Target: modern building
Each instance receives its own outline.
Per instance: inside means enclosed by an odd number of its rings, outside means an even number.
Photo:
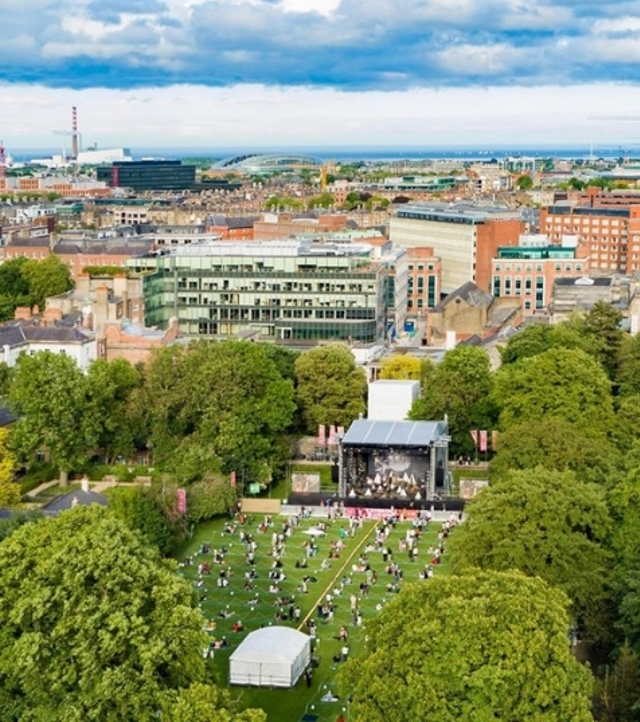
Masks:
[[[518,211],[492,206],[476,206],[465,204],[438,204],[412,203],[402,207],[390,221],[390,237],[394,245],[407,248],[430,247],[441,262],[441,293],[449,293],[471,280],[488,293],[491,287],[491,262],[499,247],[517,245],[520,234],[524,232],[525,226]]]
[[[102,166],[97,168],[97,180],[105,182],[111,187],[127,188],[137,191],[166,190],[192,190],[196,184],[196,165],[183,164],[181,160],[143,160],[139,161],[117,161],[109,166]]]
[[[548,307],[551,301],[555,280],[559,277],[580,278],[589,271],[589,258],[585,248],[573,246],[547,245],[543,247],[503,247],[498,249],[497,256],[492,262],[492,292],[494,297],[507,297],[511,296],[521,299],[523,315],[529,315]]]
[[[388,322],[388,293],[390,272],[385,262],[375,259],[373,247],[365,244],[340,245],[287,240],[271,242],[221,242],[179,247],[155,252],[126,262],[132,270],[146,273],[143,277],[146,325],[167,328],[172,318],[177,319],[183,332],[190,336],[224,337],[250,333],[275,340],[310,342],[335,339],[357,342],[375,342],[384,338]],[[398,303],[406,305],[406,296]]]
[[[640,270],[640,201],[636,204],[630,203],[626,205],[618,204],[602,205],[594,193],[586,205],[576,205],[570,202],[557,204],[543,208],[540,217],[540,230],[548,235],[552,243],[560,243],[565,235],[576,235],[579,243],[587,249],[590,264],[592,272],[619,273],[632,273]]]
[[[440,259],[435,257],[432,248],[409,248],[406,253],[407,269],[407,317],[423,316],[429,308],[436,306],[440,300],[441,276],[441,268]]]
[[[282,172],[297,172],[301,170],[315,170],[319,171],[323,163],[321,159],[314,157],[295,154],[284,154],[250,153],[222,160],[212,167],[212,171],[233,172],[258,175],[267,173]]]

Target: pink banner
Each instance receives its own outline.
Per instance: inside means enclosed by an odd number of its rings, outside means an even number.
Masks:
[[[471,430],[470,433],[472,438],[474,442],[475,447],[477,448],[478,444],[478,431],[476,430]]]
[[[337,428],[333,425],[332,424],[329,428],[329,445],[331,446],[335,446],[337,442],[336,429]]]
[[[325,446],[326,442],[326,435],[325,426],[326,425],[322,424],[318,426],[318,445],[321,446]]]
[[[186,490],[181,488],[176,490],[177,498],[177,510],[179,514],[185,515],[187,508],[187,503]]]
[[[345,507],[344,514],[346,517],[350,517],[368,519],[384,519],[390,517],[393,513],[388,509],[361,508]],[[397,510],[397,513],[402,519],[411,520],[418,518],[418,510],[403,510]]]
[[[230,475],[230,484],[232,488],[236,488],[237,483],[236,472],[232,471]]]

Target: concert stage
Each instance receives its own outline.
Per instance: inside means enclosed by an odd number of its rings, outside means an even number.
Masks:
[[[344,436],[339,441],[339,497],[345,500],[345,506],[377,506],[372,502],[386,500],[402,508],[424,508],[422,502],[436,500],[450,493],[451,486],[448,468],[448,426],[446,421],[382,421],[361,419],[354,422]]]

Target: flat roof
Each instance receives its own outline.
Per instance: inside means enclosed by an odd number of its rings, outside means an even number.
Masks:
[[[444,421],[387,421],[359,419],[353,422],[342,440],[342,445],[357,445],[403,447],[423,447],[437,441],[444,440],[448,433],[448,424]]]

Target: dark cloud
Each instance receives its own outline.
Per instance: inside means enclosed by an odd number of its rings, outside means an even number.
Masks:
[[[191,6],[186,2],[151,0],[34,0],[40,7],[36,13],[5,7],[3,14],[4,35],[14,41],[0,48],[0,80],[34,79],[52,86],[89,87],[93,86],[130,87],[188,82],[222,85],[244,82],[286,85],[310,85],[357,89],[524,83],[528,84],[637,79],[635,69],[640,61],[640,1],[622,0],[603,3],[599,0],[404,0],[343,0],[331,12],[323,11],[321,0],[308,0],[307,11],[285,11],[287,0],[204,0]]]

